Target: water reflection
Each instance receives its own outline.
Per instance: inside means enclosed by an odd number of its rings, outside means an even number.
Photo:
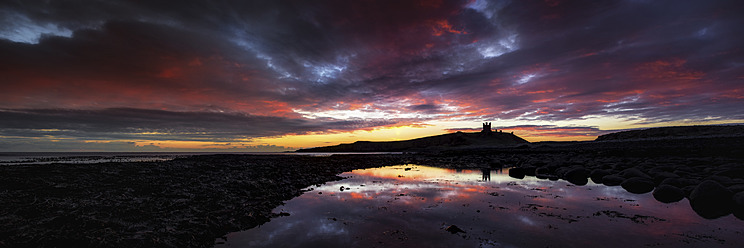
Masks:
[[[487,168],[483,168],[482,170],[481,168],[482,176],[482,181],[490,181],[491,179],[491,170]]]
[[[619,187],[608,187],[589,183],[585,186],[574,186],[564,181],[549,181],[528,177],[522,180],[510,178],[507,170],[456,170],[410,165],[403,165],[353,171],[342,175],[348,179],[326,184],[289,201],[274,211],[289,212],[290,216],[278,218],[260,227],[245,231],[228,234],[226,242],[216,247],[545,247],[635,247],[642,246],[669,247],[690,246],[742,247],[744,243],[741,238],[744,226],[732,216],[711,220],[700,218],[690,208],[686,200],[670,204],[658,203],[650,194],[638,195],[629,193]],[[454,225],[463,231],[452,234],[445,229]]]

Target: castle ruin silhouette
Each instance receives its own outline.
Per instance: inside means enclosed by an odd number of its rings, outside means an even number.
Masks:
[[[491,122],[484,122],[483,125],[483,130],[480,132],[485,133],[491,133],[492,131],[491,126]]]

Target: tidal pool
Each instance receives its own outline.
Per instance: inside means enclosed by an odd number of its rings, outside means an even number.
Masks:
[[[584,186],[576,186],[562,180],[552,181],[528,177],[522,180],[509,177],[506,170],[456,170],[413,165],[400,165],[351,171],[342,174],[346,179],[307,189],[306,193],[273,210],[288,216],[276,218],[257,228],[229,234],[215,241],[218,247],[493,247],[744,247],[744,222],[731,215],[713,220],[701,218],[691,209],[687,200],[669,204],[657,202],[651,194],[632,194],[619,187],[611,187],[589,183]]]

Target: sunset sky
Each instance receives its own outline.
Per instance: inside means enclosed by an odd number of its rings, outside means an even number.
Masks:
[[[493,128],[511,131],[529,141],[590,140],[614,130],[676,125],[744,123],[744,1],[658,1],[636,0],[612,1],[528,1],[446,0],[392,1],[343,0],[329,1],[116,1],[59,1],[0,1],[0,151],[281,151],[366,140],[401,140],[458,131],[479,130],[481,121],[492,121]]]

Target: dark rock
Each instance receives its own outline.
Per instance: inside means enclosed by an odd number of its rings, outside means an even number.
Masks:
[[[662,182],[668,178],[679,178],[679,175],[675,174],[671,172],[662,171],[660,172],[652,173],[651,175],[653,178],[653,180],[656,185],[660,185],[661,183]]]
[[[587,178],[589,177],[589,171],[586,169],[582,167],[576,167],[567,171],[564,176],[565,179],[570,182],[577,185],[586,185],[588,182]]]
[[[511,168],[508,172],[510,177],[519,179],[523,179],[525,176],[525,172],[523,168],[516,167],[515,168]]]
[[[631,165],[625,164],[616,164],[611,167],[615,170],[622,170],[632,167]]]
[[[692,172],[684,170],[676,170],[672,172],[680,176],[680,177],[684,177],[691,176],[697,174],[694,172]]]
[[[625,179],[625,178],[615,175],[607,175],[602,178],[602,183],[607,186],[617,186],[621,184]]]
[[[717,173],[715,173],[715,175],[726,176],[732,178],[737,178],[744,179],[744,168],[728,168],[730,169],[726,169]],[[737,165],[731,165],[733,167]]]
[[[560,178],[565,178],[565,174],[573,168],[569,167],[559,167],[554,170],[554,174],[558,176]]]
[[[682,200],[686,196],[685,192],[681,189],[674,186],[668,185],[660,185],[654,189],[653,194],[654,198],[658,201],[664,203],[669,203],[676,202]]]
[[[732,212],[733,203],[732,196],[733,198],[733,193],[718,182],[711,180],[706,180],[699,184],[692,192],[689,197],[691,208],[699,215],[704,218],[713,219],[728,215]]]
[[[720,183],[725,186],[734,185],[734,183],[732,179],[726,176],[716,175],[712,176],[710,176],[705,179],[706,180],[712,180]]]
[[[582,177],[578,177],[570,180],[566,180],[573,184],[578,186],[582,186],[587,184],[588,182],[588,178]]]
[[[604,177],[610,174],[610,172],[606,170],[596,169],[592,171],[591,170],[590,176],[591,180],[595,183],[600,184],[604,181],[602,181],[603,177]]]
[[[536,167],[535,167],[529,166],[531,167],[524,167],[524,171],[526,176],[535,176],[536,174]]]
[[[734,194],[732,198],[734,204],[733,205],[733,214],[738,218],[742,220],[744,220],[744,192],[739,192],[735,194]]]
[[[620,184],[622,188],[632,193],[637,194],[642,194],[650,192],[654,189],[654,182],[647,178],[637,177],[633,177],[625,180]]]
[[[548,167],[546,166],[542,166],[544,167],[540,167],[535,170],[536,175],[537,175],[544,174],[542,175],[552,174],[552,170]]]
[[[736,184],[726,187],[734,193],[744,192],[744,184]]]
[[[675,170],[675,168],[674,166],[670,166],[666,165],[668,166],[656,166],[652,168],[649,170],[649,174],[655,174],[661,172],[671,172]]]
[[[679,188],[683,188],[686,186],[695,185],[695,186],[699,184],[698,180],[683,178],[668,178],[663,180],[660,184],[660,185],[665,184],[671,185]]]
[[[466,233],[466,232],[455,225],[451,225],[444,229],[452,234],[456,234],[462,232],[462,233]]]
[[[619,175],[625,178],[629,178],[638,177],[648,179],[650,180],[653,179],[652,177],[636,168],[627,168],[629,169],[625,169],[620,172]]]
[[[689,197],[692,192],[696,187],[698,185],[688,185],[690,186],[686,186],[681,189],[685,192],[686,197]]]

